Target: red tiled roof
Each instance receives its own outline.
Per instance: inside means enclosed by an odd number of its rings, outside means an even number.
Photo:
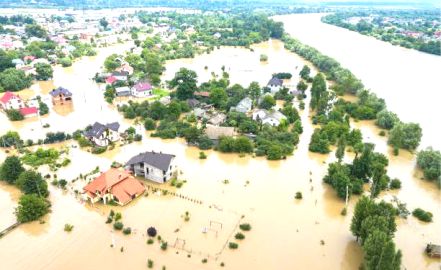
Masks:
[[[205,91],[201,92],[194,92],[195,97],[196,96],[209,97],[210,95],[210,93]]]
[[[145,189],[144,185],[139,181],[129,174],[129,172],[113,168],[110,168],[107,172],[103,173],[83,188],[89,196],[94,197],[98,190],[101,195],[103,195],[107,193],[111,193],[117,200],[123,204],[125,204],[132,200],[132,196],[135,196],[143,193]]]
[[[0,99],[0,100],[2,103],[6,103],[10,101],[11,99],[15,97],[15,98],[19,98],[18,96],[13,93],[9,91],[7,91]]]
[[[22,115],[24,116],[29,115],[36,114],[38,113],[38,109],[35,107],[24,107],[26,108],[22,108],[19,110]]]
[[[144,91],[148,91],[152,89],[152,87],[150,83],[146,82],[140,82],[138,83],[137,83],[134,87],[136,91],[140,92]]]
[[[111,84],[112,84],[117,80],[114,76],[110,76],[106,79],[106,83]]]

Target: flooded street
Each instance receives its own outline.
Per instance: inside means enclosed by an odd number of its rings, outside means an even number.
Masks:
[[[434,122],[432,117],[441,115],[441,108],[438,103],[441,98],[440,83],[441,57],[397,46],[342,28],[322,23],[319,18],[324,14],[296,14],[273,17],[275,20],[283,22],[285,27],[285,31],[302,42],[315,48],[324,54],[335,59],[362,81],[366,88],[370,89],[380,97],[385,99],[389,109],[397,113],[403,122],[419,122],[423,130],[422,147],[431,146],[441,150],[441,128],[439,122]]]
[[[82,204],[73,191],[87,184],[83,179],[69,184],[66,192],[50,185],[52,210],[44,219],[44,225],[38,222],[22,225],[0,240],[1,269],[146,269],[147,259],[153,259],[156,270],[165,265],[168,269],[220,269],[220,263],[224,261],[226,269],[357,269],[362,260],[362,251],[349,230],[354,205],[358,198],[351,198],[346,217],[339,214],[345,205],[330,187],[322,182],[328,163],[335,160],[333,152],[327,156],[308,152],[308,144],[314,128],[310,121],[308,96],[305,110],[300,112],[304,130],[293,156],[281,161],[268,161],[262,158],[206,151],[208,159],[199,160],[199,149],[187,146],[182,139],[164,140],[144,136],[143,141],[114,149],[100,155],[93,155],[78,148],[70,148],[69,157],[72,163],[56,172],[59,179],[71,180],[87,173],[99,166],[101,171],[107,170],[113,161],[123,162],[142,151],[153,150],[176,155],[181,180],[188,181],[179,189],[167,185],[156,185],[151,182],[145,182],[150,186],[163,188],[186,198],[148,190],[148,196],[143,196],[124,207]],[[412,217],[399,221],[395,240],[403,255],[403,266],[407,269],[439,269],[439,261],[429,259],[422,253],[427,242],[441,243],[441,194],[434,184],[420,180],[420,173],[415,171],[415,158],[404,151],[397,158],[391,154],[384,137],[378,136],[378,131],[371,121],[352,123],[362,130],[366,141],[377,143],[376,150],[387,154],[390,159],[389,175],[400,179],[404,185],[400,191],[387,192],[386,199],[394,195],[407,204],[409,210],[419,207],[434,213],[434,222],[425,225]],[[71,132],[95,121],[123,121],[114,107],[107,105],[98,86],[91,79],[99,69],[107,55],[127,49],[130,45],[118,45],[118,48],[102,48],[96,57],[87,57],[77,62],[70,68],[56,67],[53,82],[38,83],[21,95],[45,94],[54,86],[63,86],[73,91],[74,107],[63,112],[52,112],[41,120],[50,124],[50,129],[42,129],[38,119],[29,119],[18,124],[10,122],[1,115],[1,128],[18,130],[26,138],[40,137],[50,130]],[[224,48],[190,59],[168,61],[163,79],[170,79],[180,67],[191,68],[199,74],[199,83],[210,79],[212,71],[220,75],[222,65],[230,74],[230,82],[246,86],[253,80],[264,86],[274,72],[290,72],[294,74],[291,84],[296,85],[299,71],[305,62],[298,56],[283,49],[283,43],[274,40],[253,46],[254,52],[243,48]],[[20,193],[16,188],[2,184],[0,188],[0,230],[14,221],[13,211]],[[132,228],[132,235],[126,236],[104,223],[111,208],[122,213],[123,224]],[[159,243],[147,245],[146,229],[153,225],[169,247],[167,251],[160,250]],[[249,222],[252,228],[241,241],[234,241],[238,223]],[[236,251],[224,247],[231,241],[240,243]],[[62,230],[67,222],[75,226],[71,233]],[[268,54],[268,63],[260,63],[259,54]],[[188,210],[191,219],[186,223],[181,217]],[[303,200],[294,200],[297,191],[303,192]],[[349,163],[353,156],[348,152],[346,158]],[[205,265],[200,261],[205,258],[209,259]],[[6,155],[0,151],[0,161]],[[431,131],[424,128],[426,136]],[[208,227],[208,233],[201,232]]]

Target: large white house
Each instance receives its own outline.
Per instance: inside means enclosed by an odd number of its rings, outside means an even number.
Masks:
[[[125,166],[127,170],[131,171],[135,176],[141,176],[149,180],[159,183],[164,183],[171,179],[175,175],[177,171],[177,166],[175,163],[175,155],[167,154],[159,152],[152,151],[148,152],[141,153],[133,157],[129,160]]]
[[[110,123],[106,124],[102,124],[98,122],[95,122],[93,126],[88,130],[85,133],[85,135],[90,141],[99,146],[108,146],[110,143],[118,141],[120,139],[120,135],[118,131],[120,126],[121,125],[117,122]]]
[[[146,82],[139,82],[133,86],[131,90],[131,92],[132,96],[137,97],[147,97],[152,95],[152,87],[150,83]]]
[[[276,111],[269,111],[262,109],[261,109],[254,112],[252,117],[254,121],[259,121],[263,124],[267,124],[273,126],[279,126],[282,121],[286,120],[286,116],[281,113],[282,112]]]

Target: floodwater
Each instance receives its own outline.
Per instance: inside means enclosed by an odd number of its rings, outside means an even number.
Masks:
[[[351,71],[362,81],[367,88],[386,100],[389,109],[397,113],[404,122],[419,122],[423,130],[422,147],[431,146],[441,150],[441,129],[439,121],[434,121],[434,117],[441,115],[441,108],[438,103],[441,98],[440,72],[441,68],[441,57],[389,44],[371,37],[365,36],[353,31],[322,23],[320,19],[323,14],[297,14],[291,15],[277,16],[273,19],[283,22],[288,33],[302,42],[315,48],[324,54],[334,58]]]
[[[301,116],[304,130],[293,156],[281,161],[268,161],[263,158],[205,151],[208,157],[205,161],[198,158],[200,150],[186,145],[182,139],[164,140],[144,136],[143,141],[120,147],[100,155],[93,155],[78,148],[70,148],[69,157],[72,163],[56,172],[59,179],[65,179],[70,182],[65,192],[50,185],[51,192],[52,212],[45,217],[43,225],[38,222],[22,225],[0,240],[0,260],[4,269],[146,269],[147,259],[153,259],[156,270],[165,265],[168,269],[219,269],[222,261],[228,269],[357,269],[362,260],[362,252],[348,228],[357,197],[350,199],[347,216],[339,215],[345,203],[337,198],[333,190],[321,181],[326,171],[326,164],[335,160],[334,155],[321,155],[308,152],[308,143],[313,130],[307,105]],[[178,179],[186,181],[180,189],[167,185],[146,184],[180,194],[181,197],[151,191],[124,207],[83,204],[74,192],[86,184],[84,180],[71,181],[91,171],[97,166],[103,171],[108,169],[112,161],[124,162],[134,155],[146,149],[176,154],[180,174]],[[366,139],[377,144],[377,150],[390,155],[389,175],[402,179],[402,190],[384,193],[386,200],[395,195],[407,204],[410,210],[421,207],[434,213],[434,223],[423,224],[411,217],[399,222],[396,243],[403,252],[406,269],[438,269],[439,262],[425,257],[423,253],[426,242],[441,242],[439,230],[441,213],[440,192],[434,185],[419,179],[420,173],[414,170],[414,157],[404,152],[398,157],[391,156],[384,138],[377,135],[378,131],[371,122],[353,123],[362,129]],[[222,48],[209,55],[204,55],[191,59],[169,61],[163,78],[170,78],[181,66],[197,70],[201,82],[210,78],[212,71],[219,74],[222,65],[229,72],[231,82],[246,85],[255,80],[262,84],[266,83],[272,73],[285,71],[297,74],[304,62],[297,56],[283,49],[283,44],[277,41],[254,45],[254,52],[241,48]],[[57,68],[53,84],[70,88],[74,94],[74,109],[64,119],[53,112],[47,118],[52,128],[65,128],[70,131],[96,120],[121,120],[115,108],[105,104],[98,86],[89,80],[100,66],[106,54],[115,51],[105,47],[95,58],[85,58],[67,69]],[[15,188],[1,184],[0,189],[0,226],[13,221],[13,212],[19,193]],[[132,228],[132,235],[125,236],[104,222],[111,208],[121,212],[123,224]],[[145,230],[152,225],[169,245],[168,251],[162,251],[157,241],[152,245],[146,245]],[[24,125],[12,127],[29,136],[42,131],[37,121],[29,119]],[[244,240],[234,240],[238,223],[249,222],[252,227]],[[259,56],[262,52],[268,55],[269,63],[260,63]],[[71,233],[62,231],[66,222],[75,226]],[[228,250],[228,242],[239,242],[238,250]],[[298,201],[293,198],[298,190],[303,193],[303,199]],[[187,210],[191,219],[185,222],[182,217]],[[201,261],[205,258],[209,259],[205,265]],[[291,80],[294,85],[298,75]],[[348,152],[347,162],[352,158]],[[33,125],[34,131],[28,129]]]

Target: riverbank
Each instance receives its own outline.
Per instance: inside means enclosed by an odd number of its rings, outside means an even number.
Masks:
[[[380,97],[385,99],[389,109],[398,114],[402,121],[419,123],[424,132],[420,147],[432,146],[436,149],[441,149],[441,141],[437,138],[441,137],[439,126],[433,124],[432,116],[441,114],[441,109],[437,104],[441,97],[438,87],[439,85],[438,74],[441,69],[441,58],[437,56],[419,52],[414,50],[395,46],[388,43],[341,28],[323,23],[319,19],[326,14],[295,14],[272,17],[277,21],[283,22],[287,33],[304,43],[335,59],[362,81],[365,86]],[[300,24],[304,27],[296,27]]]

